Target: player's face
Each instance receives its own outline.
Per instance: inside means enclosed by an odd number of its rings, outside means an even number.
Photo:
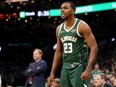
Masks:
[[[37,51],[39,50],[35,50],[33,53],[33,57],[36,62],[40,57],[41,59],[41,54]]]
[[[70,4],[68,3],[63,3],[60,8],[61,12],[61,17],[62,19],[66,19],[70,17],[72,15],[74,15],[74,11],[75,13],[74,9],[72,9]]]

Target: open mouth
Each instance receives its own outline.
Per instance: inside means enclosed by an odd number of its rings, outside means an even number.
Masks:
[[[61,14],[61,17],[65,17],[66,15],[65,14]]]

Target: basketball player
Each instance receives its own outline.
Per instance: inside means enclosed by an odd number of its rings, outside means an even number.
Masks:
[[[48,80],[48,84],[51,85],[52,81],[54,81],[55,75],[55,73],[60,63],[60,62],[62,58],[63,64],[61,72],[60,83],[60,87],[90,87],[89,85],[89,81],[91,74],[92,68],[96,59],[97,54],[98,50],[98,48],[94,35],[93,35],[91,30],[88,24],[84,22],[84,21],[74,17],[75,11],[76,10],[75,7],[74,3],[73,3],[69,1],[65,1],[61,6],[60,8],[61,12],[61,18],[65,21],[57,27],[56,31],[57,43],[57,47],[55,52],[54,57],[53,63],[50,75],[47,80]],[[88,51],[88,46],[90,50]],[[91,54],[88,54],[89,53]]]

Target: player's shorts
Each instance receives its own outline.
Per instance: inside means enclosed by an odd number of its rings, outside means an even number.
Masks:
[[[81,80],[80,76],[81,78],[81,75],[82,71],[83,73],[83,68],[81,63],[80,65],[79,65],[76,67],[71,69],[63,68],[62,68],[61,72],[60,83],[60,87],[90,87],[90,80]]]

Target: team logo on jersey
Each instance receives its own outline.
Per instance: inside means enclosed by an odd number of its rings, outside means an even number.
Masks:
[[[62,43],[63,42],[68,41],[76,42],[77,40],[77,38],[72,36],[65,36],[61,38]]]
[[[65,31],[60,31],[60,33],[63,33]]]
[[[74,33],[74,32],[77,30],[73,29],[70,31]]]

